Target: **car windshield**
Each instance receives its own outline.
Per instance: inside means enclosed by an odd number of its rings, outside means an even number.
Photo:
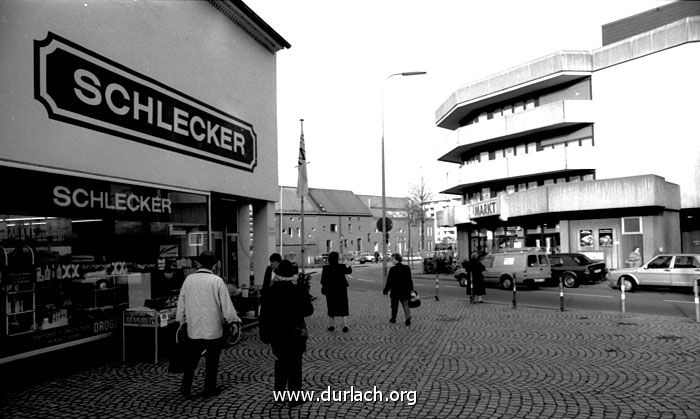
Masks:
[[[591,260],[584,255],[580,254],[578,254],[572,256],[576,263],[580,265],[586,265],[592,262],[591,261]]]
[[[672,258],[671,256],[659,256],[654,259],[648,263],[647,267],[651,269],[665,269],[670,267],[670,263]]]

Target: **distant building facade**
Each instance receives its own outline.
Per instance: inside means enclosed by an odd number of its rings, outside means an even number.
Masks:
[[[301,251],[301,235],[304,233],[305,265],[317,263],[327,254],[333,251],[338,252],[347,259],[364,253],[382,252],[382,234],[377,228],[377,223],[381,217],[381,196],[357,195],[350,191],[313,188],[309,188],[309,193],[304,200],[304,230],[302,234],[301,200],[296,195],[296,187],[281,187],[280,199],[275,205],[275,224],[277,229],[276,250],[285,258],[300,263]],[[409,241],[409,224],[406,210],[408,198],[387,197],[387,216],[392,220],[393,228],[389,233],[388,252],[405,254],[420,251],[420,225],[416,221],[411,228]],[[434,250],[433,219],[426,219],[423,250]]]
[[[345,256],[359,252],[374,252],[375,243],[380,238],[374,233],[375,229],[372,213],[352,191],[309,188],[309,193],[304,200],[304,230],[302,234],[301,199],[296,197],[296,187],[281,187],[281,200],[275,204],[275,223],[278,233],[276,244],[277,251],[287,259],[299,262],[301,257],[301,235],[305,234],[304,246],[307,259],[305,265],[314,263],[325,254],[335,251]]]
[[[408,214],[409,198],[393,197],[386,197],[386,208],[387,218],[392,219],[393,227],[389,234],[389,239],[387,247],[387,252],[392,253],[398,253],[405,255],[410,253],[427,252],[431,252],[434,250],[435,238],[434,219],[426,217],[423,224],[423,236],[421,241],[421,225],[419,220],[410,220]],[[381,219],[382,213],[382,197],[370,195],[359,195],[360,198],[371,211],[375,220],[376,242],[377,250],[381,252],[381,234],[376,228],[376,223]]]
[[[436,126],[455,131],[459,143],[438,159],[455,165],[442,192],[460,196],[463,203],[437,216],[442,225],[456,226],[459,245],[473,251],[491,251],[505,247],[537,246],[552,250],[585,252],[605,260],[610,267],[620,267],[635,246],[639,246],[646,262],[660,245],[670,252],[700,253],[700,125],[698,100],[700,96],[700,2],[677,2],[603,26],[603,47],[590,51],[560,51],[468,84],[456,91],[436,111]]]

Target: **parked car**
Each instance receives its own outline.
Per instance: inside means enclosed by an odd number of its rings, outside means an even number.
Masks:
[[[551,279],[551,271],[549,257],[544,251],[533,248],[523,248],[519,249],[511,249],[492,253],[487,255],[480,260],[486,269],[484,273],[484,281],[487,283],[494,283],[499,284],[505,289],[512,289],[514,283],[531,287],[536,287],[547,282]]]
[[[362,264],[369,262],[370,263],[374,262],[374,255],[370,253],[361,253],[358,258],[359,263]]]
[[[642,286],[692,287],[694,282],[700,279],[700,254],[662,254],[655,257],[650,261],[640,267],[632,268],[615,269],[610,272],[610,286],[614,288],[619,288],[622,283],[626,291],[633,291]]]
[[[606,266],[604,261],[596,260],[592,260],[583,254],[579,253],[557,253],[549,256],[551,267],[551,279],[553,283],[558,284],[561,277],[563,286],[569,288],[577,287],[582,283],[590,283],[600,281],[605,279],[607,271]]]

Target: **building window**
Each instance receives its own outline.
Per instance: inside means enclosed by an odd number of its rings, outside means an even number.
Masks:
[[[337,225],[335,224],[330,224],[330,232],[337,232]]]
[[[352,232],[352,224],[350,223],[349,222],[348,227],[347,231],[349,232]]]
[[[296,230],[297,237],[301,237],[301,228],[299,227],[297,227]]]
[[[642,222],[641,217],[623,217],[622,220],[622,235],[629,234],[642,234]]]

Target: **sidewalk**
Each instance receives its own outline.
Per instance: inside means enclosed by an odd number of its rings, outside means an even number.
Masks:
[[[39,384],[26,390],[0,394],[0,418],[72,417],[147,418],[330,417],[400,417],[425,418],[472,417],[562,418],[652,417],[697,418],[700,414],[700,324],[680,318],[518,308],[490,303],[471,305],[463,300],[425,300],[420,308],[413,310],[413,326],[405,328],[401,311],[398,324],[389,324],[389,299],[377,293],[350,291],[350,333],[326,332],[325,298],[315,300],[315,314],[309,318],[310,339],[304,359],[304,389],[319,393],[330,386],[333,392],[378,390],[387,395],[392,391],[415,391],[415,403],[403,401],[313,401],[294,408],[272,399],[273,357],[269,348],[258,341],[257,328],[247,329],[238,345],[222,353],[219,382],[225,391],[217,397],[185,400],[178,393],[180,376],[167,373],[167,363],[131,362],[103,366]],[[194,384],[194,392],[202,388],[201,366]]]

